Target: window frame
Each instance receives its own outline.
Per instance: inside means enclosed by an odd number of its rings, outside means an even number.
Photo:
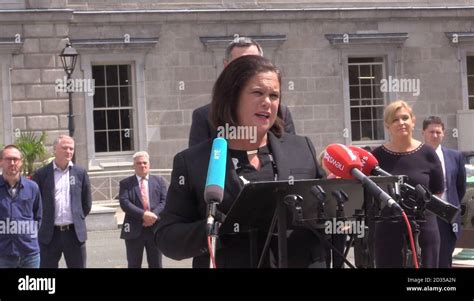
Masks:
[[[339,49],[340,53],[340,60],[343,72],[343,93],[344,115],[344,128],[348,133],[344,136],[345,144],[349,145],[352,144],[358,146],[378,146],[386,141],[388,134],[387,130],[384,126],[384,136],[383,140],[352,141],[352,130],[350,114],[350,98],[349,75],[349,58],[372,58],[379,57],[383,59],[383,74],[386,79],[390,76],[393,78],[397,78],[397,74],[403,74],[396,68],[401,68],[400,64],[396,64],[401,61],[399,48],[378,46],[380,47],[373,47],[373,45],[358,45],[349,49]],[[390,91],[384,93],[384,104],[386,105],[396,99],[396,92]]]
[[[1,79],[0,84],[2,85],[0,106],[2,115],[0,120],[2,124],[2,129],[0,133],[0,144],[7,145],[12,143],[13,139],[13,119],[12,115],[11,74],[11,68],[13,56],[11,54],[7,54],[0,52],[0,65]]]
[[[465,102],[466,110],[474,110],[474,105],[472,109],[470,108],[469,107],[469,99],[470,97],[474,97],[474,90],[473,92],[472,90],[473,94],[469,94],[469,77],[470,75],[473,79],[474,77],[474,73],[471,75],[468,74],[467,58],[471,56],[474,61],[474,53],[471,55],[470,56],[468,52],[465,57],[464,56],[466,67],[466,75],[465,73],[466,87],[467,87],[466,92],[467,96]],[[464,104],[463,105],[464,107]]]
[[[85,79],[92,79],[92,65],[117,65],[126,64],[131,65],[132,93],[134,134],[133,151],[113,152],[95,152],[94,124],[93,115],[94,106],[93,103],[93,96],[85,93],[86,134],[87,148],[87,157],[90,170],[102,170],[108,167],[132,166],[133,162],[130,156],[136,151],[146,149],[147,142],[145,80],[145,55],[142,53],[120,53],[116,54],[87,54],[81,55],[81,67],[84,73]]]
[[[469,111],[474,111],[474,108],[470,109],[469,106],[469,89],[468,84],[467,61],[467,57],[469,56],[474,58],[474,44],[473,46],[469,45],[470,46],[465,46],[458,50],[460,51],[459,56],[461,75],[462,102],[463,108],[462,110]]]
[[[382,60],[379,62],[370,62],[348,63],[348,68],[351,66],[358,66],[360,71],[360,66],[372,66],[377,65],[381,66],[382,70],[382,75],[381,79],[387,78],[385,68],[386,70],[385,62],[385,58],[380,56],[376,57],[363,57],[366,58],[374,58],[374,59],[378,58]],[[380,108],[380,107],[384,108],[386,104],[386,100],[385,93],[381,92],[383,98],[383,102],[382,106],[378,105],[378,106],[373,105],[369,106],[362,106],[359,102],[359,106],[352,106],[350,99],[350,91],[351,87],[352,87],[348,81],[349,87],[349,112],[353,109],[370,108],[371,110],[375,108]],[[377,142],[382,140],[358,140],[356,141],[352,140],[352,136],[353,131],[352,124],[355,120],[350,119],[351,129],[350,134],[351,132],[351,143],[362,144],[366,141],[372,142],[375,141]],[[362,92],[361,88],[368,86],[362,84],[355,87],[359,87],[359,100],[362,100]],[[361,119],[357,121],[360,127],[359,130],[360,132],[362,128],[362,124],[363,120]],[[357,57],[349,56],[348,59],[360,58],[362,57]],[[373,85],[369,85],[372,90]],[[373,123],[374,119],[369,119]],[[382,114],[382,123],[383,121],[383,112]],[[383,135],[385,139],[385,131]],[[349,113],[349,118],[350,118],[351,113]],[[369,99],[373,100],[373,97]],[[374,134],[372,131],[372,135]]]
[[[467,56],[474,56],[474,32],[445,32],[446,36],[451,46],[455,47],[456,55],[459,65],[461,80],[462,111],[467,111],[465,112],[473,111],[474,109],[469,109],[469,101],[467,73]],[[458,35],[457,36],[456,42],[453,41],[454,35]]]
[[[136,112],[136,107],[134,93],[135,95],[135,82],[134,77],[133,64],[129,63],[111,64],[109,63],[105,64],[101,64],[93,63],[91,67],[98,66],[119,66],[121,65],[130,66],[130,79],[131,83],[127,86],[132,89],[131,98],[131,105],[126,107],[119,106],[115,107],[109,107],[95,108],[93,105],[93,115],[95,111],[103,111],[107,113],[109,111],[132,110],[132,132],[134,136],[133,138],[132,150],[126,151],[113,151],[99,152],[95,151],[98,156],[106,156],[110,154],[118,154],[127,153],[132,154],[137,151],[136,148],[135,137],[136,133],[135,132],[136,122],[135,118]],[[112,130],[105,129],[107,130],[99,130],[95,129],[95,123],[94,126],[94,138],[97,131],[108,133]],[[107,89],[112,87],[106,85],[102,87]],[[120,90],[121,86],[119,83],[116,87]],[[107,147],[110,147],[109,143],[107,143]],[[95,143],[95,137],[94,139],[94,145]],[[121,146],[123,146],[123,142]]]

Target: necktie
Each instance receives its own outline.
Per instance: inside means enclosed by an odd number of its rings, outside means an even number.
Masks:
[[[145,178],[142,177],[141,180],[140,184],[140,188],[142,200],[143,207],[145,211],[149,210],[148,196],[147,193],[145,186]]]

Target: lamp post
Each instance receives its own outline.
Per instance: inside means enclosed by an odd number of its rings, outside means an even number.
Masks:
[[[69,137],[73,137],[75,129],[74,123],[74,119],[72,101],[72,95],[73,91],[69,88],[69,84],[71,76],[74,71],[78,54],[75,48],[74,49],[69,41],[68,41],[65,48],[61,52],[60,56],[63,67],[67,75],[67,82],[64,84],[66,85],[69,98],[69,106],[68,123]]]

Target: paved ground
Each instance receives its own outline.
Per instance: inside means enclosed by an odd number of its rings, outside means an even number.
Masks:
[[[127,268],[125,245],[124,240],[120,239],[120,229],[115,230],[97,231],[88,232],[87,249],[87,268]],[[192,260],[188,259],[180,261],[176,261],[166,257],[163,257],[163,264],[165,268],[192,268]],[[63,257],[60,262],[60,267],[64,268],[66,267],[64,259]],[[146,256],[144,253],[143,267],[148,267],[146,260]],[[349,261],[353,262],[353,255],[351,251],[348,257]]]
[[[87,248],[87,268],[127,268],[125,245],[124,240],[120,239],[120,229],[115,230],[101,231],[93,231],[88,233]],[[177,261],[164,257],[163,260],[163,264],[165,268],[191,268],[191,259],[181,261]],[[148,267],[146,259],[146,254],[144,254],[143,267]],[[66,267],[63,257],[60,263],[60,267]]]
[[[99,231],[92,231],[88,233],[87,250],[87,262],[88,268],[127,268],[127,265],[124,240],[120,239],[120,229],[115,230]],[[176,261],[163,256],[163,264],[165,268],[191,268],[192,264],[191,259]],[[474,267],[474,260],[458,260],[454,259],[454,266],[459,267]],[[354,261],[352,249],[348,256],[348,260],[353,263]],[[143,267],[148,267],[146,260],[146,255],[144,255],[143,263]],[[60,267],[65,268],[65,264],[64,259],[61,258]],[[456,249],[455,254],[461,251],[463,249]]]

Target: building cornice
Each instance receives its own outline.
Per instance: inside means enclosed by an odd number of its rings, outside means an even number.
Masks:
[[[403,45],[408,38],[408,33],[340,33],[336,34],[325,34],[326,39],[328,40],[333,47],[349,47],[354,45],[358,45],[377,44],[377,45],[388,44],[392,45],[399,46]]]
[[[179,9],[157,10],[130,10],[124,11],[120,10],[88,11],[74,11],[74,22],[81,23],[103,23],[105,19],[110,23],[143,23],[160,22],[164,23],[179,22],[193,22],[197,23],[210,22],[243,22],[248,21],[257,22],[282,22],[292,20],[307,20],[336,21],[340,20],[349,21],[404,19],[457,18],[474,18],[474,6],[441,6],[439,7],[379,7],[335,8],[300,8],[296,9],[284,8],[224,9]]]
[[[220,49],[223,48],[225,49],[234,38],[233,36],[203,36],[205,37],[200,37],[200,41],[207,47],[205,48],[212,49],[216,48]],[[284,43],[287,39],[286,35],[260,35],[258,36],[248,36],[260,44],[263,48],[272,47],[278,47]]]
[[[16,37],[7,38],[3,37],[0,37],[0,54],[11,54],[18,53],[23,45],[24,41],[21,37],[16,38]]]
[[[78,50],[91,50],[104,49],[115,50],[136,49],[147,50],[155,47],[158,42],[159,38],[158,37],[146,38],[138,38],[126,37],[124,38],[95,39],[72,39],[70,40],[73,46]]]
[[[0,23],[19,23],[23,24],[30,23],[36,23],[40,22],[45,23],[49,23],[53,22],[57,23],[66,22],[70,22],[73,18],[74,10],[70,9],[26,9],[24,10],[0,10]]]

